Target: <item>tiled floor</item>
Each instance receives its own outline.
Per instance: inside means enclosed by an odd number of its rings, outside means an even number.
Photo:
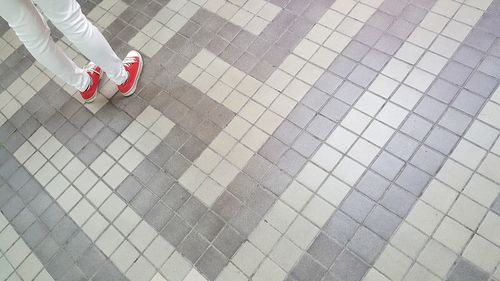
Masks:
[[[0,22],[0,280],[189,281],[435,281],[500,281],[500,17],[500,0],[87,0],[81,0],[82,9],[101,30],[121,57],[131,48],[139,49],[146,59],[138,93],[128,99],[115,95],[115,86],[106,79],[94,104],[84,106],[78,94],[34,61],[4,21]],[[53,28],[53,36],[61,48],[81,66],[88,62],[64,36]]]

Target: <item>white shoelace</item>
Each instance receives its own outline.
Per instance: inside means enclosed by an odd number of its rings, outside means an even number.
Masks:
[[[127,66],[131,66],[130,65],[137,62],[137,57],[127,57],[123,60],[123,64]]]

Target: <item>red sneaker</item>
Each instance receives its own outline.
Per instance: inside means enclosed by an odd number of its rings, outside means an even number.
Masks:
[[[128,79],[122,84],[118,86],[118,90],[122,93],[123,96],[130,96],[135,92],[140,75],[142,71],[143,65],[142,55],[138,52],[133,50],[128,53],[126,57],[123,61],[123,65],[128,73]]]
[[[95,99],[97,95],[97,92],[100,80],[102,76],[102,69],[98,66],[91,62],[84,68],[90,77],[91,79],[91,83],[86,91],[80,92],[81,95],[85,103],[92,103]]]

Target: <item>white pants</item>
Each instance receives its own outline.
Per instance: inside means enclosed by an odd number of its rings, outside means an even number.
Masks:
[[[86,90],[90,83],[90,77],[85,71],[66,56],[63,52],[53,41],[50,36],[50,30],[46,22],[31,0],[0,0],[0,16],[5,19],[34,58],[68,84],[81,91]],[[82,13],[79,4],[74,0],[34,0],[45,15],[88,59],[100,66],[111,80],[119,85],[126,81],[128,75],[124,68],[122,63],[100,31],[93,25],[88,20]]]

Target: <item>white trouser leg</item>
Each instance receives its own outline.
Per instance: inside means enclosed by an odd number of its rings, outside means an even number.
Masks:
[[[67,83],[81,91],[86,89],[90,83],[90,79],[87,73],[66,56],[58,46],[53,41],[50,36],[50,31],[45,21],[41,15],[30,0],[0,0],[0,16],[5,19],[34,58]]]
[[[74,0],[35,0],[45,15],[85,56],[104,70],[109,78],[118,85],[124,83],[128,77],[128,74],[123,66],[122,62],[118,57],[100,31],[85,17],[81,11],[80,5]]]

